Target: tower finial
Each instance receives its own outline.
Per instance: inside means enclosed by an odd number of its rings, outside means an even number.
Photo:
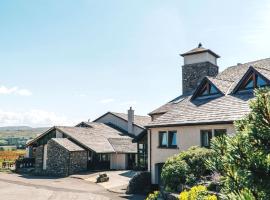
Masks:
[[[201,48],[202,47],[202,43],[199,43],[198,46],[198,48]]]

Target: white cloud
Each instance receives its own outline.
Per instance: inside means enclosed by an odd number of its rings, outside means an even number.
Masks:
[[[17,87],[11,87],[9,88],[5,86],[0,86],[0,94],[5,95],[9,95],[13,94],[23,96],[31,96],[32,94],[32,92],[26,89],[21,89]]]
[[[100,103],[105,104],[111,103],[115,101],[115,99],[111,98],[106,98],[108,99],[104,99],[100,101]]]
[[[42,110],[32,110],[25,112],[13,112],[0,110],[0,126],[24,125],[26,125],[36,127],[48,126],[59,125],[74,125],[74,121],[69,120],[64,116],[57,115],[56,113]]]

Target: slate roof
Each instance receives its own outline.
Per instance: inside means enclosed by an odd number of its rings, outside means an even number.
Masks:
[[[146,126],[151,120],[152,119],[148,116],[134,115],[134,124],[135,124],[142,127]],[[111,112],[115,115],[127,121],[128,121],[128,115],[125,113],[123,113]]]
[[[227,123],[232,122],[242,117],[249,112],[248,102],[254,95],[250,93],[245,93],[233,94],[233,90],[250,68],[254,68],[266,78],[270,80],[270,58],[265,59],[238,65],[230,67],[220,73],[215,77],[205,77],[209,80],[224,94],[214,98],[191,100],[191,96],[184,96],[182,95],[151,112],[150,115],[165,113],[150,123],[148,127],[174,125],[183,125],[215,123]]]
[[[84,151],[84,149],[72,142],[69,139],[65,138],[53,138],[52,140],[56,142],[58,144],[65,148],[67,150],[72,152],[73,151]]]
[[[134,125],[135,125],[143,129],[144,129],[146,125],[150,122],[151,122],[151,118],[148,116],[134,115]],[[94,120],[94,122],[106,115],[109,114],[111,114],[126,121],[128,121],[128,114],[124,113],[112,112],[108,112],[106,113],[100,117],[98,119]]]
[[[219,58],[221,57],[209,49],[207,49],[201,46],[201,45],[200,43],[198,47],[191,50],[185,53],[181,54],[181,56],[191,55],[199,53],[208,52],[213,55],[217,58]]]
[[[73,127],[57,126],[52,128],[36,138],[29,143],[27,145],[31,144],[51,131],[55,129],[65,134],[66,136],[79,143],[86,148],[87,148],[96,152],[97,153],[117,153],[117,149],[115,150],[113,145],[109,142],[109,139],[125,139],[125,142],[129,145],[124,146],[124,144],[121,150],[121,153],[129,153],[131,150],[136,151],[137,147],[134,146],[132,142],[132,138],[128,136],[126,136],[122,133],[121,132],[102,123],[90,122],[88,123],[91,127],[84,128],[86,127]]]
[[[113,147],[115,151],[115,152],[120,153],[137,153],[137,144],[135,143],[130,144],[131,141],[130,138],[110,138],[108,139],[110,143]]]

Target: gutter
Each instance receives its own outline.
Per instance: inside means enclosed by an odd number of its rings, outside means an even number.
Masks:
[[[226,124],[234,124],[232,123],[236,120],[230,120],[228,121],[221,121],[207,122],[191,123],[184,123],[178,124],[180,123],[172,124],[165,124],[149,125],[145,127],[147,128],[151,128],[164,127],[168,127],[183,126],[191,126],[206,125],[211,125]]]

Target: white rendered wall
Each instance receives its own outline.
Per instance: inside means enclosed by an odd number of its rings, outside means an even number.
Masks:
[[[111,154],[110,159],[110,168],[112,169],[119,170],[123,170],[127,168],[127,155],[125,154]]]
[[[235,129],[233,125],[234,124],[226,124],[224,125],[213,125],[191,126],[175,127],[153,128],[151,130],[151,135],[149,130],[148,132],[148,153],[149,151],[148,160],[148,169],[150,172],[150,165],[151,167],[151,180],[153,184],[157,184],[156,175],[155,170],[156,172],[155,166],[159,163],[165,163],[166,160],[170,157],[181,152],[182,151],[186,150],[192,146],[200,146],[201,144],[201,139],[200,134],[201,130],[227,129],[227,134],[235,134]],[[177,131],[177,144],[178,148],[176,149],[171,149],[159,148],[159,131]],[[151,136],[151,148],[150,145],[150,134]],[[150,161],[150,157],[151,159],[151,164]],[[213,136],[213,131],[212,134]],[[150,154],[151,151],[151,156]]]
[[[196,63],[207,62],[207,61],[212,63],[213,64],[217,65],[217,58],[211,54],[207,52],[203,52],[205,53],[201,53],[189,55],[184,56],[184,62],[185,66],[187,64],[192,64]]]

